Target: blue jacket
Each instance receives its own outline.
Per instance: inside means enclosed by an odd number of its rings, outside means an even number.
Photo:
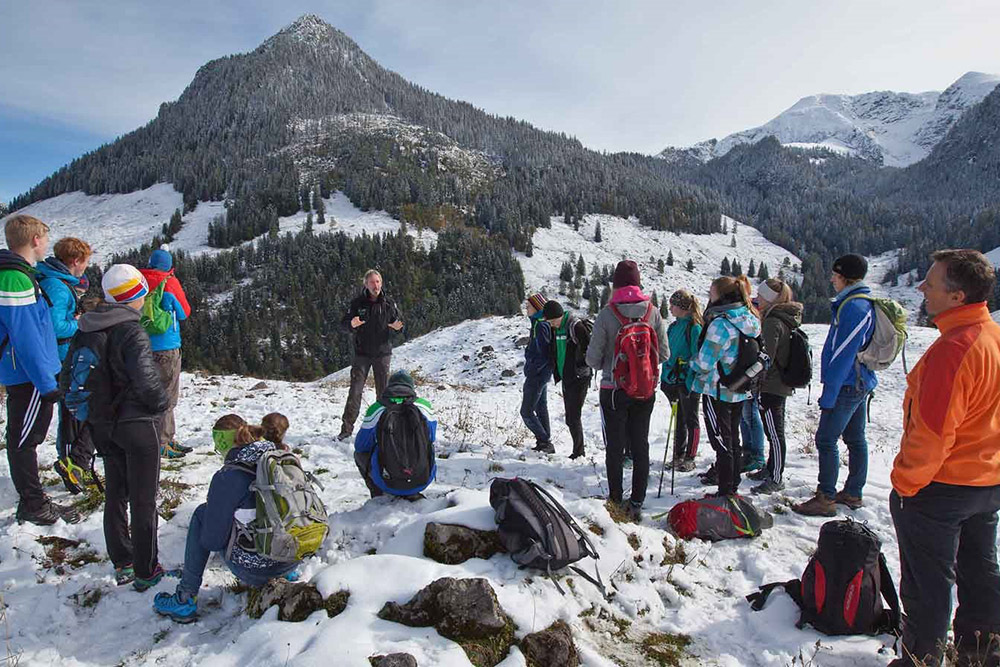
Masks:
[[[154,352],[178,349],[182,346],[179,322],[184,320],[189,316],[190,308],[180,283],[171,271],[161,271],[157,269],[147,268],[139,270],[146,279],[150,293],[154,292],[161,282],[167,281],[160,304],[162,309],[173,315],[173,323],[170,329],[161,334],[150,334],[151,347]]]
[[[39,284],[51,303],[50,312],[58,347],[58,354],[60,361],[64,360],[68,351],[70,341],[76,332],[78,327],[76,316],[78,305],[78,300],[74,290],[75,286],[79,285],[80,279],[72,275],[64,263],[53,256],[37,265],[36,269],[39,276]]]
[[[61,367],[58,355],[55,335],[48,305],[36,281],[35,270],[23,258],[9,250],[3,248],[0,252],[0,342],[4,342],[0,364],[0,384],[7,386],[30,383],[44,396],[57,388],[56,376]]]
[[[751,398],[750,392],[734,392],[721,385],[720,365],[724,373],[731,373],[737,361],[739,349],[739,331],[748,337],[755,338],[761,334],[761,321],[742,303],[727,303],[709,307],[705,313],[706,324],[705,338],[698,352],[690,361],[690,369],[693,376],[692,391],[715,397],[724,402],[733,403],[745,401]]]
[[[661,381],[670,384],[677,384],[684,383],[688,390],[692,388],[693,376],[690,367],[690,361],[698,353],[698,342],[701,336],[702,326],[693,322],[689,315],[671,322],[667,331],[670,353],[670,357],[662,363]]]
[[[870,288],[862,283],[847,288],[835,297],[831,305],[832,314],[830,326],[821,356],[821,381],[824,387],[819,401],[820,409],[832,409],[843,386],[852,386],[864,393],[874,390],[878,383],[875,373],[856,360],[857,353],[870,342],[875,326],[874,306],[865,299],[853,299],[840,308],[845,299],[854,294],[871,294]]]
[[[255,494],[249,487],[256,477],[247,471],[227,466],[230,464],[239,464],[255,466],[260,456],[265,452],[277,448],[271,442],[261,441],[231,449],[224,460],[227,465],[213,475],[202,517],[201,533],[197,538],[204,549],[216,552],[225,552],[229,544],[237,510],[256,510]],[[242,548],[238,544],[233,546],[229,559],[242,567],[260,572],[272,572],[275,578],[295,568],[298,564],[275,561]]]
[[[404,493],[388,487],[380,474],[373,474],[381,469],[378,460],[377,426],[380,419],[385,412],[383,400],[403,401],[403,397],[396,397],[400,392],[393,392],[393,385],[389,385],[383,394],[383,398],[373,404],[366,413],[360,430],[355,440],[355,453],[371,454],[371,481],[384,492],[393,495],[410,495],[422,492],[436,478],[436,461],[432,466],[430,477],[427,484],[419,488],[408,490]],[[430,402],[421,398],[416,398],[411,389],[408,393],[415,398],[414,403],[420,411],[425,421],[430,442],[432,446],[436,439],[436,418]]]
[[[553,371],[551,350],[552,338],[551,326],[543,318],[543,313],[539,312],[530,317],[531,331],[529,342],[525,350],[524,376],[534,378],[546,378],[551,375]]]

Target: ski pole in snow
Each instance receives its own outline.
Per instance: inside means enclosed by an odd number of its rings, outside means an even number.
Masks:
[[[662,488],[666,462],[667,458],[667,453],[671,447],[671,440],[672,432],[677,414],[677,402],[670,401],[671,413],[668,425],[668,429],[663,460],[660,477],[657,498],[660,498],[662,494]],[[674,484],[675,472],[674,465],[672,465],[671,486],[671,496],[674,492]]]

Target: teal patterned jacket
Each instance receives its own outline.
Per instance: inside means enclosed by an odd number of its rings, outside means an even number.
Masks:
[[[737,359],[739,342],[738,330],[743,332],[747,337],[758,337],[761,332],[760,320],[750,312],[746,306],[739,302],[710,307],[705,313],[706,324],[705,337],[697,354],[691,361],[691,371],[693,375],[692,390],[729,403],[742,402],[751,398],[750,392],[733,392],[720,385],[719,364],[727,374],[731,371]]]

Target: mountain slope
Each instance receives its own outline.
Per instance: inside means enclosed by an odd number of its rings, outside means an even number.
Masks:
[[[732,134],[720,140],[711,140],[697,144],[689,149],[668,149],[660,155],[673,159],[680,152],[704,161],[724,155],[738,145],[757,142],[768,136],[775,136],[783,145],[821,147],[850,155],[856,155],[878,164],[901,167],[915,163],[927,156],[961,117],[1000,84],[1000,76],[969,71],[942,92],[902,93],[883,91],[851,96],[822,94],[806,97],[764,125]]]

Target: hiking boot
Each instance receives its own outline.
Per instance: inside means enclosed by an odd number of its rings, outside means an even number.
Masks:
[[[173,448],[172,443],[168,443],[165,445],[160,445],[160,458],[175,459],[183,458],[187,454],[179,450]]]
[[[767,480],[762,483],[751,488],[751,493],[757,495],[769,495],[776,492],[784,490],[785,486],[781,481],[776,482],[773,480]]]
[[[133,583],[133,588],[139,592],[143,592],[155,586],[161,581],[164,576],[168,576],[178,578],[181,576],[181,571],[176,569],[172,570],[165,570],[159,562],[155,567],[150,577],[146,578],[135,577]]]
[[[699,476],[701,482],[707,486],[718,485],[718,474],[715,466],[713,463],[707,471]]]
[[[192,452],[195,448],[184,445],[172,440],[168,444],[171,448],[184,454]]]
[[[694,471],[696,466],[694,458],[684,458],[676,468],[677,472],[690,472]]]
[[[80,493],[84,490],[84,470],[71,461],[68,457],[57,460],[53,467],[62,480],[65,487],[72,495],[76,495]]]
[[[68,524],[75,524],[80,522],[83,517],[75,507],[56,504],[50,502],[50,504],[63,520]]]
[[[353,434],[353,430],[342,430],[337,437],[337,440],[343,442],[349,440]]]
[[[41,526],[53,525],[57,520],[62,519],[67,523],[72,524],[78,523],[81,519],[81,515],[73,508],[58,505],[46,499],[45,503],[35,510],[24,510],[23,505],[19,504],[16,513],[17,524],[30,523]]]
[[[836,516],[837,512],[834,500],[821,491],[817,490],[816,494],[809,500],[792,506],[792,510],[800,515],[809,516],[816,516],[831,517]]]
[[[157,614],[165,616],[178,623],[186,624],[197,620],[197,597],[187,597],[178,591],[172,594],[161,592],[154,597],[153,607]]]
[[[862,498],[850,495],[845,491],[842,490],[836,493],[834,497],[834,503],[844,505],[853,510],[856,510],[862,507],[864,503]]]
[[[665,465],[665,470],[671,471],[670,470],[679,469],[684,460],[683,458],[674,458]]]
[[[128,564],[123,566],[115,568],[114,572],[116,585],[121,586],[131,584],[135,579],[134,569],[132,564]]]
[[[570,460],[575,460],[575,459],[583,457],[585,455],[585,451],[582,449],[578,450],[574,450],[570,456],[569,457]]]
[[[764,481],[770,478],[766,466],[758,470],[747,475],[746,474],[747,479],[754,481]]]
[[[749,457],[745,457],[741,472],[744,473],[748,473],[764,469],[766,463],[763,458]]]
[[[629,521],[636,523],[641,523],[642,517],[642,505],[640,504],[634,503],[629,500],[624,500],[621,505]]]
[[[555,454],[555,449],[552,443],[548,441],[538,441],[536,445],[533,449],[533,451],[548,454]]]

